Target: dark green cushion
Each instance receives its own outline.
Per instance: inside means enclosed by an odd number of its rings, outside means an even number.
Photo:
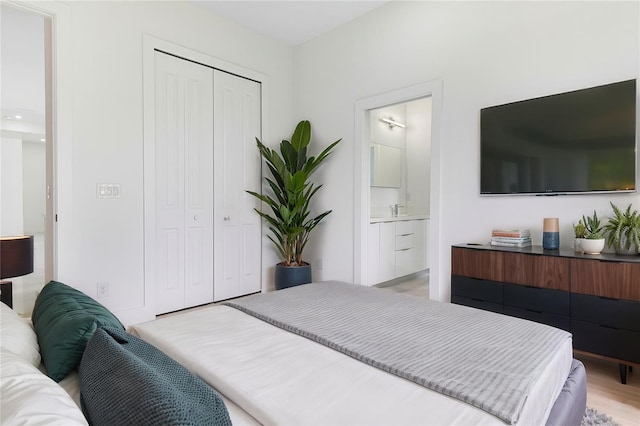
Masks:
[[[86,417],[92,426],[157,426],[232,426],[228,411],[220,395],[206,383],[177,362],[150,344],[119,329],[100,328],[94,334],[87,346],[78,369],[80,382],[81,404]]]
[[[87,295],[75,289],[57,281],[50,281],[43,289],[36,299],[32,316],[32,320],[38,339],[42,360],[50,377],[57,382],[61,380],[73,369],[79,364],[87,343],[99,326],[107,326],[125,329],[120,321],[105,307]]]

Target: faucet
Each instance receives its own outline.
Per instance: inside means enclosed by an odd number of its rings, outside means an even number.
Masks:
[[[404,207],[404,206],[397,203],[396,204],[391,206],[392,211],[392,215],[393,217],[397,217],[399,214],[399,209]]]

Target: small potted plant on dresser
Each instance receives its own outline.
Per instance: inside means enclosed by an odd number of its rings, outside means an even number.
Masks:
[[[615,249],[616,253],[626,255],[637,255],[640,251],[640,215],[637,210],[631,210],[631,203],[624,211],[610,202],[614,215],[608,219],[608,223],[603,227],[606,235],[607,244]]]
[[[316,216],[311,216],[311,200],[322,185],[316,185],[308,180],[310,176],[332,151],[341,139],[332,143],[317,156],[308,156],[307,150],[311,136],[311,124],[305,120],[298,123],[291,137],[291,141],[281,140],[279,151],[266,146],[256,137],[256,142],[261,155],[265,161],[271,177],[264,177],[273,195],[261,194],[250,191],[246,192],[263,201],[271,210],[271,214],[254,209],[266,221],[273,236],[269,236],[283,260],[276,265],[275,278],[275,286],[277,290],[311,282],[311,265],[302,259],[302,254],[311,232],[332,210],[328,210]]]
[[[605,243],[605,239],[601,222],[597,215],[596,211],[594,210],[593,216],[583,216],[581,220],[586,229],[586,234],[584,238],[581,242],[582,250],[585,254],[599,254],[604,249]]]
[[[582,252],[582,240],[586,238],[587,230],[581,218],[577,225],[573,225],[575,240],[574,248],[576,252]]]

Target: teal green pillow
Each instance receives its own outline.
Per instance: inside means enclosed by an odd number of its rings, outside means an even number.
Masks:
[[[32,320],[40,348],[41,357],[48,374],[54,381],[59,382],[73,369],[79,364],[87,343],[98,327],[107,326],[124,329],[120,321],[105,307],[95,300],[78,290],[57,281],[50,281],[42,290],[36,300],[32,316]]]

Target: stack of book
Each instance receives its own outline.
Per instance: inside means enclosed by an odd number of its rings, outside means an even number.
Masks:
[[[531,234],[529,229],[494,229],[492,232],[491,245],[494,246],[517,247],[524,247],[531,246]]]

